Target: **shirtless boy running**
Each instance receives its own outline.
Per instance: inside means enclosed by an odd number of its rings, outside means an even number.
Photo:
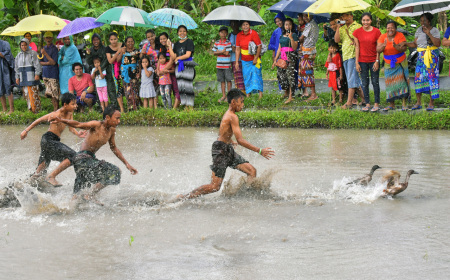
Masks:
[[[66,126],[64,123],[50,123],[49,130],[41,137],[41,151],[37,168],[33,177],[36,178],[45,173],[46,170],[52,160],[61,162],[57,168],[50,174],[46,177],[46,181],[55,187],[62,186],[56,181],[55,177],[70,166],[76,153],[75,151],[66,145],[60,142],[60,137]],[[77,109],[76,98],[73,94],[66,93],[62,95],[61,99],[62,107],[56,111],[48,114],[36,120],[21,133],[21,140],[25,139],[28,132],[42,122],[50,122],[50,120],[58,117],[65,119],[73,119],[73,112]],[[78,131],[74,128],[70,127],[69,130],[74,134],[81,138],[85,137],[86,133],[85,131]]]
[[[115,136],[116,128],[120,121],[121,113],[112,105],[108,105],[103,112],[103,121],[91,121],[82,123],[72,120],[57,118],[53,120],[56,123],[63,123],[73,127],[84,129],[88,130],[88,134],[82,144],[79,152],[74,157],[73,162],[76,175],[74,189],[75,199],[79,190],[89,187],[91,183],[95,184],[90,194],[82,197],[88,201],[99,191],[108,185],[116,185],[120,183],[121,173],[120,169],[116,166],[103,160],[97,160],[95,154],[102,146],[108,142],[111,150],[125,165],[130,172],[134,175],[139,172],[129,164],[115,144]]]
[[[208,194],[220,190],[221,185],[225,175],[227,167],[231,167],[239,170],[247,174],[250,182],[256,177],[256,169],[246,160],[235,152],[233,148],[233,144],[238,144],[248,149],[258,153],[267,159],[269,159],[276,154],[271,148],[266,148],[262,149],[255,146],[250,143],[243,138],[239,124],[239,120],[235,112],[239,112],[243,109],[245,96],[239,89],[231,89],[227,95],[227,100],[229,104],[229,108],[223,117],[220,126],[218,139],[212,144],[212,153],[213,163],[210,167],[212,171],[212,178],[211,183],[200,187],[185,195],[181,195],[177,196],[177,200],[194,198],[198,196]],[[237,143],[231,140],[234,133]]]

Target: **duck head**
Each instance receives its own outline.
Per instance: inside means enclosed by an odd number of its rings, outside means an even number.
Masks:
[[[377,165],[374,165],[371,170],[374,171],[378,169],[383,168]]]
[[[410,170],[406,173],[409,175],[415,174],[419,174],[419,173],[413,170]]]

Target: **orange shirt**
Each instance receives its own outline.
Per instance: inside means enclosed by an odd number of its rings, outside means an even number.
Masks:
[[[384,55],[395,55],[401,53],[396,49],[395,49],[392,42],[388,40],[385,48],[383,52]],[[397,32],[394,38],[394,43],[398,44],[401,42],[406,42],[406,38],[405,37],[401,32]],[[378,40],[378,43],[384,43],[384,42],[387,38],[387,34],[385,33],[380,36]],[[406,58],[406,54],[404,54],[404,55],[397,59],[397,63],[399,63],[403,62]],[[386,63],[390,63],[390,60],[388,60],[384,59]]]

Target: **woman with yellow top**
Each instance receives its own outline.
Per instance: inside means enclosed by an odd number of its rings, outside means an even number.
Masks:
[[[438,48],[441,46],[440,33],[437,28],[431,26],[431,22],[433,18],[433,15],[429,13],[424,13],[420,18],[420,22],[421,26],[416,30],[414,42],[410,42],[406,43],[407,46],[413,48],[417,47],[418,57],[416,64],[415,77],[414,81],[417,100],[417,103],[412,108],[412,110],[422,109],[421,100],[422,93],[431,94],[431,96],[427,111],[431,111],[434,110],[434,99],[439,98],[439,53]]]
[[[260,56],[262,44],[260,38],[258,34],[255,30],[250,29],[250,25],[248,21],[243,21],[241,27],[242,31],[238,33],[236,40],[236,56],[235,69],[239,69],[239,56],[241,56],[242,64],[242,69],[245,87],[246,92],[248,97],[252,92],[258,92],[260,100],[262,98],[263,86],[263,82],[261,68],[261,63]],[[256,54],[254,55],[249,54],[249,43],[252,42],[257,46]]]

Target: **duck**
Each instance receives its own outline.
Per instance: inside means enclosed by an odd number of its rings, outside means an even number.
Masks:
[[[346,184],[348,185],[352,184],[356,184],[360,185],[367,186],[368,184],[372,179],[373,173],[374,175],[375,170],[380,169],[381,167],[377,165],[374,165],[371,169],[370,173],[365,175],[362,177],[348,183]]]
[[[383,176],[382,181],[385,182],[387,181],[387,185],[385,190],[384,188],[383,192],[387,195],[389,195],[393,196],[398,194],[402,192],[408,187],[408,183],[409,179],[412,174],[419,174],[419,173],[413,170],[408,171],[404,182],[402,183],[399,182],[400,176],[401,176],[399,172],[394,170],[390,170]]]

